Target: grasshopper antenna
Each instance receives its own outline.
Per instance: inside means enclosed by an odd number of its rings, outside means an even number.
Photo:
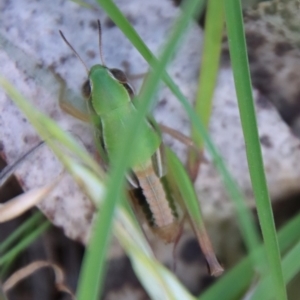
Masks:
[[[69,47],[72,51],[77,57],[81,62],[85,68],[87,73],[88,74],[89,74],[89,70],[86,65],[82,59],[73,47],[68,41],[63,34],[61,30],[59,30],[59,32],[61,36],[64,41]]]
[[[104,59],[102,45],[102,30],[100,20],[97,20],[98,25],[99,39],[99,50],[101,61],[104,67],[105,66],[106,66]]]

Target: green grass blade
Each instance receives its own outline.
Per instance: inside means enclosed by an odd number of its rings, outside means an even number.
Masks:
[[[224,16],[223,7],[218,0],[209,0],[208,3],[206,13],[205,31],[201,67],[201,73],[199,77],[198,91],[197,91],[195,108],[197,113],[207,129],[209,123],[212,106],[212,101],[216,80],[218,73],[221,49],[221,43],[224,24]],[[201,149],[203,145],[202,137],[195,133],[194,140]]]
[[[44,219],[44,217],[40,212],[36,212],[36,213],[25,221],[7,237],[0,245],[0,253],[4,253],[9,247],[24,235],[27,231],[36,226]]]
[[[209,300],[220,299],[225,300],[240,299],[245,292],[250,286],[255,274],[251,264],[251,257],[248,257],[244,259],[236,266],[232,269],[226,273],[210,288],[202,294],[199,298],[199,300]],[[281,253],[285,252],[289,249],[296,243],[299,241],[300,215],[300,213],[290,221],[279,231],[278,235],[278,239]],[[261,245],[257,251],[258,255],[263,255],[263,248]],[[264,297],[259,299],[265,299]]]
[[[277,299],[287,299],[286,291],[283,279],[279,250],[269,194],[265,176],[257,125],[252,92],[245,39],[241,5],[239,0],[224,0],[225,13],[228,35],[230,54],[233,70],[243,132],[245,141],[247,158],[254,195],[256,202],[258,215],[265,244],[268,262],[274,287],[274,293]]]
[[[38,227],[24,238],[12,249],[2,256],[0,258],[0,265],[4,265],[3,264],[8,262],[26,248],[36,239],[52,225],[49,221],[45,221],[43,224]]]
[[[195,104],[195,109],[197,114],[202,121],[206,129],[208,128],[212,107],[212,101],[216,80],[218,73],[221,48],[221,43],[224,24],[224,19],[223,6],[221,5],[219,0],[209,0],[207,6],[205,18],[205,26],[203,48],[203,52],[201,62],[201,74],[200,72],[198,87]],[[195,177],[198,173],[198,169],[200,161],[198,161],[198,157],[194,151],[190,151],[189,156],[189,171]],[[203,151],[204,144],[202,136],[192,127],[192,139],[198,147],[201,152]]]
[[[299,273],[300,267],[300,262],[299,258],[300,254],[300,243],[298,240],[298,242],[283,258],[282,262],[283,272],[285,284],[287,284]],[[269,299],[273,299],[273,293],[270,293],[271,290],[274,289],[271,278],[269,277],[264,280],[260,282],[252,296],[252,300]]]

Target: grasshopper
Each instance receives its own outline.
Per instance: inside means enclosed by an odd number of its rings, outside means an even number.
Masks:
[[[167,243],[175,242],[179,239],[182,227],[183,214],[180,209],[172,184],[169,180],[165,160],[165,151],[158,125],[150,118],[146,118],[139,129],[141,133],[138,142],[135,146],[137,155],[134,159],[126,176],[129,187],[129,194],[135,209],[141,207],[152,231]],[[88,74],[88,79],[83,85],[82,90],[87,106],[88,116],[79,115],[72,107],[64,105],[60,98],[60,104],[63,110],[78,118],[91,121],[94,129],[95,140],[97,148],[106,168],[108,167],[115,152],[122,145],[119,137],[126,132],[128,122],[137,112],[133,101],[134,93],[124,72],[118,69],[106,67],[103,59],[101,41],[101,24],[98,20],[99,40],[99,47],[102,64],[95,65],[89,70],[73,47],[67,40],[61,31],[59,31],[62,38],[83,64]],[[213,259],[207,259],[212,274],[219,275],[223,270],[213,255]]]

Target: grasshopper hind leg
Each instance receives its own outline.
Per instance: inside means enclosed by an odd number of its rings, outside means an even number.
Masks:
[[[187,167],[191,179],[194,183],[198,175],[200,168],[201,163],[206,162],[207,162],[203,154],[203,150],[199,149],[192,139],[178,131],[171,128],[165,125],[161,124],[159,124],[161,131],[171,136],[180,142],[185,145],[190,149],[190,153],[194,156],[193,164],[190,164],[190,160],[189,159]]]
[[[176,253],[177,247],[183,232],[183,229],[184,223],[186,219],[186,215],[184,215],[184,216],[180,222],[179,225],[179,231],[177,236],[175,240],[174,241],[173,249],[172,254],[173,258],[172,269],[173,273],[176,273],[176,264],[177,258]]]

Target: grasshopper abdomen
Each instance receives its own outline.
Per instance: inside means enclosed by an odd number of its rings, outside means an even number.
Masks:
[[[147,167],[142,170],[135,171],[135,174],[139,182],[139,184],[146,202],[147,202],[148,212],[146,214],[150,226],[157,235],[167,243],[174,242],[178,236],[180,232],[180,226],[178,220],[178,214],[173,198],[166,185],[167,183],[164,184],[163,178],[159,178],[155,172],[152,165],[150,163]]]

